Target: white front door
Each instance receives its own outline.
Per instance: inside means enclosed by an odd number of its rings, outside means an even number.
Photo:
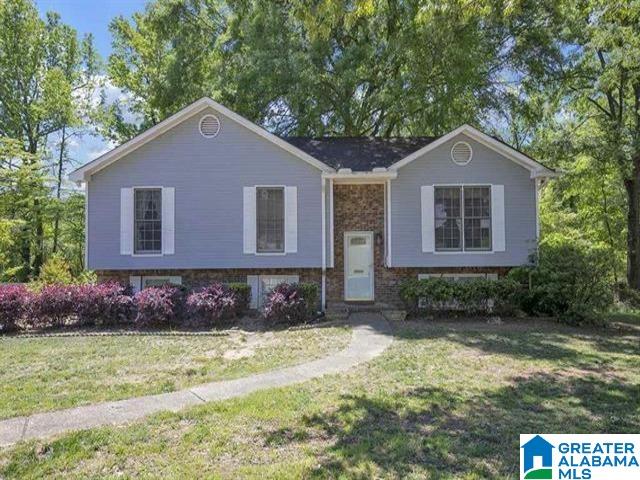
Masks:
[[[373,232],[345,232],[345,245],[344,249],[345,255],[345,300],[352,301],[370,301],[374,300],[374,276],[373,253]]]

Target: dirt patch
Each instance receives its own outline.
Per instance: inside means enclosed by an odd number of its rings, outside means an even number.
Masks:
[[[239,349],[232,349],[228,350],[223,353],[223,359],[230,361],[235,360],[251,357],[255,355],[255,350],[252,346]]]

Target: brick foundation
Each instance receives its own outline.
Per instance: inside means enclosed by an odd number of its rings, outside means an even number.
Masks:
[[[99,282],[111,281],[115,280],[127,285],[129,281],[129,276],[178,276],[182,277],[182,284],[189,288],[196,288],[207,285],[212,282],[222,282],[226,283],[237,282],[246,282],[248,275],[298,275],[301,282],[309,282],[321,285],[321,269],[301,268],[303,269],[196,269],[174,270],[105,270],[96,272]]]

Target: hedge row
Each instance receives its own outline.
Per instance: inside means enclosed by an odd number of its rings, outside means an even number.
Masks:
[[[0,333],[24,329],[36,329],[67,326],[112,326],[122,324],[133,324],[141,328],[168,326],[209,327],[244,314],[249,307],[251,296],[250,286],[240,283],[227,284],[214,283],[202,289],[190,291],[178,286],[169,285],[147,288],[133,295],[131,289],[118,283],[79,285],[46,285],[36,292],[23,285],[0,285]],[[316,309],[319,288],[315,284],[283,285],[278,286],[267,298],[264,311],[265,318],[271,322],[301,322],[307,320]]]
[[[519,297],[523,291],[523,286],[517,282],[509,279],[490,280],[486,279],[476,279],[466,282],[455,282],[440,278],[419,279],[404,281],[400,288],[400,294],[405,306],[410,314],[416,314],[420,312],[458,312],[466,314],[506,314],[511,313],[518,309]]]

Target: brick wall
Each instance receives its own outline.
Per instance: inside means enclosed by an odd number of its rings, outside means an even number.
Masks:
[[[334,268],[327,270],[327,307],[334,303],[342,303],[344,299],[344,233],[348,231],[374,231],[374,241],[375,297],[378,301],[378,277],[383,269],[384,261],[384,184],[354,184],[344,185],[336,184],[333,189],[334,199]]]
[[[109,270],[97,271],[98,281],[101,282],[112,280],[118,281],[124,284],[128,284],[129,280],[129,276],[178,276],[182,277],[182,284],[190,288],[197,288],[208,284],[215,281],[227,283],[234,282],[246,282],[248,275],[298,275],[301,282],[312,282],[321,285],[321,269],[186,269],[184,270]]]

